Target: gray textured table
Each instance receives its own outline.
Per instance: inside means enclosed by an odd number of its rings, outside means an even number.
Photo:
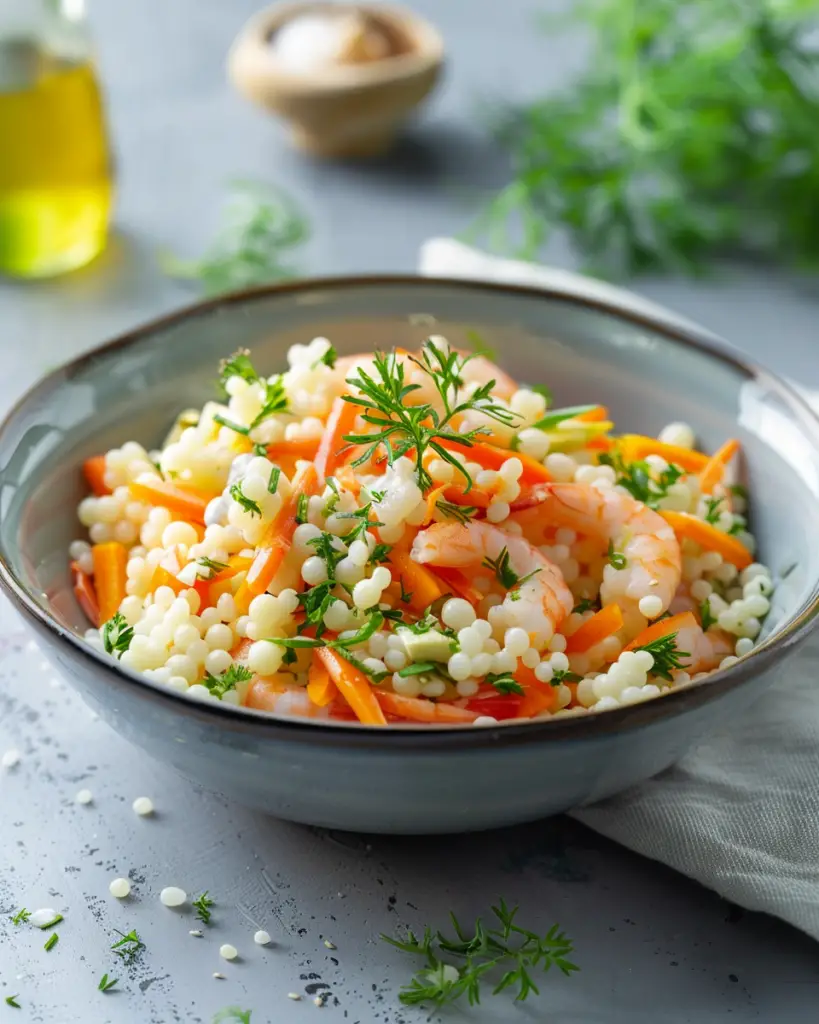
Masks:
[[[14,745],[23,755],[18,767],[0,773],[0,1019],[59,1023],[207,1021],[228,1004],[253,1010],[252,1024],[307,1021],[320,1012],[330,1021],[421,1022],[424,1012],[399,1009],[395,991],[407,972],[401,956],[376,941],[379,931],[438,922],[450,906],[469,918],[499,895],[522,903],[537,926],[559,920],[576,942],[580,976],[550,979],[543,1000],[519,1009],[499,999],[466,1016],[479,1021],[645,1022],[813,1020],[819,973],[815,945],[776,921],[742,913],[669,871],[635,857],[563,819],[481,836],[427,840],[337,835],[265,819],[200,792],[125,744],[59,683],[5,605],[0,610],[0,752]],[[191,294],[159,275],[153,254],[162,246],[195,254],[214,229],[226,181],[237,176],[276,181],[298,196],[315,226],[304,267],[315,273],[413,268],[418,245],[428,235],[459,232],[502,171],[502,157],[482,138],[474,111],[480,96],[497,87],[510,98],[559,82],[570,66],[566,52],[530,31],[537,3],[482,0],[414,1],[443,28],[452,58],[447,80],[421,123],[393,157],[366,168],[316,166],[289,151],[277,127],[230,93],[221,68],[229,41],[254,6],[249,0],[143,0],[138,4],[98,5],[95,21],[119,161],[121,184],[116,237],[104,259],[70,279],[28,286],[0,285],[0,320],[4,371],[0,384],[2,407],[44,369],[129,326],[185,302]],[[767,273],[742,271],[705,285],[647,280],[639,290],[707,324],[762,360],[773,341],[776,367],[812,386],[819,385],[819,366],[808,355],[818,305],[806,286]],[[215,897],[213,925],[202,939],[189,937],[193,916],[161,907],[157,892],[171,884]],[[19,907],[53,906],[65,914],[57,947],[44,953],[42,932],[12,926],[7,916]],[[148,946],[138,964],[120,970],[108,948],[117,933],[136,927]],[[108,895],[108,881],[118,875],[130,875],[135,894],[122,904]],[[138,819],[129,805],[140,794],[153,797],[158,814]],[[238,946],[242,959],[230,965],[219,959],[218,945],[227,941]],[[105,970],[120,978],[117,988],[103,996],[95,986]],[[251,941],[257,924],[271,932],[274,944],[262,950]],[[94,803],[80,807],[73,798],[83,786],[94,792]],[[316,992],[328,993],[327,1006],[318,1011],[310,1001]],[[4,1006],[8,994],[18,994],[21,1011]],[[571,262],[557,244],[550,258]]]

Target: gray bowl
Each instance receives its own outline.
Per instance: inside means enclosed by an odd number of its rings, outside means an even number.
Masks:
[[[595,302],[564,292],[407,277],[313,281],[251,292],[206,303],[137,330],[48,375],[21,400],[0,427],[0,582],[37,635],[47,656],[101,715],[125,737],[204,786],[283,818],[336,828],[388,832],[457,832],[509,824],[552,814],[610,795],[669,766],[706,733],[730,724],[773,681],[813,625],[819,605],[819,553],[813,541],[819,503],[819,423],[797,395],[773,375],[744,363],[668,315],[648,316],[609,298]],[[226,706],[195,703],[121,668],[85,645],[78,635],[87,625],[73,597],[67,566],[67,546],[80,532],[74,510],[84,491],[79,468],[84,458],[134,438],[149,447],[158,443],[177,412],[215,395],[215,369],[220,359],[239,347],[250,347],[258,364],[270,372],[282,364],[288,345],[326,334],[341,353],[398,345],[413,349],[429,331],[432,323],[456,345],[475,329],[496,349],[504,369],[529,383],[548,382],[561,405],[599,400],[610,406],[620,430],[655,433],[670,419],[690,421],[709,450],[731,435],[741,439],[753,502],[753,524],[764,560],[782,577],[763,641],[750,657],[702,682],[636,706],[579,717],[488,728],[375,728],[285,720]]]

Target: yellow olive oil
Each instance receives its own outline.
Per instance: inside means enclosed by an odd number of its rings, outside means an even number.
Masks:
[[[38,43],[26,40],[0,41],[0,273],[24,277],[45,277],[77,268],[92,259],[105,246],[112,196],[112,176],[102,104],[93,64],[87,61],[76,62],[46,53]]]

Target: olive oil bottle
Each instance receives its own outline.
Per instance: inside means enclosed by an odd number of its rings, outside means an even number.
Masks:
[[[72,45],[62,47],[60,33],[44,31],[43,36],[3,36],[2,8],[0,4],[0,273],[20,277],[46,277],[72,270],[88,262],[102,250],[106,241],[112,196],[112,178],[104,115],[95,72],[86,52],[76,46],[75,25],[69,38]]]

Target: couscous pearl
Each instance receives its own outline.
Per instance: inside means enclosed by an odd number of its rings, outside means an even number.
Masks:
[[[170,671],[172,676],[176,676],[184,678],[188,683],[192,684],[198,675],[196,663],[187,655],[174,655],[167,659],[165,667]]]
[[[301,577],[308,585],[317,585],[327,580],[328,576],[326,563],[321,557],[313,555],[307,558],[302,565],[301,570]]]
[[[658,595],[649,595],[639,599],[638,606],[640,613],[649,619],[655,618],[663,612],[663,601]]]
[[[539,680],[542,683],[548,683],[552,681],[552,676],[556,673],[550,662],[542,660],[535,670],[535,679]]]
[[[432,680],[422,686],[421,693],[428,698],[442,697],[446,690],[446,684],[440,680]]]
[[[461,652],[471,658],[481,653],[483,646],[483,639],[479,632],[470,626],[468,626],[459,630],[457,636]]]
[[[658,435],[658,439],[662,442],[680,447],[689,449],[693,448],[695,440],[694,433],[690,425],[683,422],[672,422],[663,428]]]
[[[744,603],[745,610],[753,616],[759,617],[767,614],[770,609],[770,603],[767,598],[759,594],[745,598]]]
[[[735,664],[736,664],[739,659],[735,656],[728,656],[723,658],[719,665],[719,669],[726,669]]]
[[[6,750],[0,758],[0,765],[4,768],[9,769],[18,765],[21,757],[20,753],[15,749]]]
[[[486,651],[485,650],[471,658],[471,667],[472,673],[476,678],[481,678],[491,671],[493,654]]]
[[[217,649],[210,652],[205,659],[205,670],[214,675],[220,675],[229,669],[234,660],[227,650]]]
[[[478,716],[473,722],[473,726],[489,726],[497,724],[497,719],[491,716]]]
[[[476,616],[472,605],[466,600],[459,598],[452,598],[445,602],[441,611],[441,618],[444,624],[459,632],[475,622]]]
[[[79,804],[84,805],[90,804],[93,800],[93,793],[88,789],[83,789],[78,791],[75,797],[75,801]]]
[[[448,672],[456,682],[464,680],[470,677],[472,673],[472,666],[470,657],[463,653],[456,653],[449,658],[447,665]]]
[[[710,583],[703,579],[699,579],[692,583],[690,589],[691,597],[696,601],[701,602],[708,598],[712,592],[712,587]]]
[[[132,808],[135,813],[140,816],[146,816],[151,815],[154,811],[154,805],[152,800],[147,797],[137,797],[132,804]]]
[[[416,697],[421,693],[422,683],[418,676],[401,677],[397,673],[392,676],[392,687],[394,692],[402,696]]]
[[[379,602],[382,590],[373,579],[365,579],[354,585],[352,596],[354,605],[358,608],[365,609],[372,607]]]
[[[525,630],[519,627],[514,627],[506,630],[504,636],[504,647],[506,652],[515,657],[520,657],[529,647],[529,635]]]
[[[473,622],[471,627],[481,635],[484,640],[489,639],[492,633],[492,626],[486,619],[478,618]]]
[[[506,519],[509,515],[511,510],[510,505],[504,501],[492,501],[486,511],[486,520],[492,523],[499,523]]]
[[[383,656],[383,660],[386,668],[392,672],[396,672],[405,667],[407,660],[406,655],[401,651],[394,648],[389,648]]]
[[[736,642],[735,649],[735,653],[737,657],[742,657],[748,654],[753,650],[754,646],[753,640],[747,637],[742,637]]]
[[[218,623],[210,627],[207,631],[204,638],[209,647],[213,649],[228,650],[234,645],[234,637],[233,632],[230,627],[222,623]]]
[[[550,661],[553,671],[567,671],[569,668],[569,661],[565,654],[559,650],[551,654]]]
[[[277,645],[266,640],[262,640],[252,644],[248,654],[248,667],[252,672],[264,676],[269,676],[275,674],[281,666],[284,651]]]
[[[540,656],[537,650],[531,647],[522,653],[521,659],[522,663],[529,669],[534,670],[540,662]]]
[[[238,951],[236,947],[228,943],[220,945],[219,951],[219,955],[226,960],[235,960],[238,956]]]
[[[368,545],[364,541],[356,540],[349,546],[347,558],[355,565],[361,567],[365,566],[370,557],[370,553]]]
[[[592,707],[591,710],[596,711],[601,711],[612,710],[620,707],[619,701],[614,697],[609,695],[605,695],[598,700]]]
[[[131,890],[130,882],[124,878],[116,878],[109,883],[109,891],[111,895],[118,899],[124,899],[130,894]]]
[[[548,650],[552,652],[564,652],[567,645],[566,637],[561,634],[557,633],[550,640],[548,644]]]
[[[457,683],[456,686],[457,693],[462,697],[469,697],[473,696],[478,692],[480,685],[477,679],[471,679],[462,680]]]
[[[160,893],[160,902],[167,907],[177,907],[183,905],[187,900],[187,895],[185,891],[180,888],[171,886],[163,888]]]
[[[266,945],[270,943],[271,939],[269,933],[263,930],[259,930],[254,933],[254,942],[258,945]]]
[[[491,656],[491,669],[493,673],[501,674],[514,672],[517,667],[517,658],[507,650],[503,650]]]
[[[178,692],[184,692],[189,693],[191,688],[187,680],[180,676],[174,676],[168,678],[165,682],[167,687]],[[205,694],[209,692],[203,687],[199,687],[200,690],[204,690]]]

